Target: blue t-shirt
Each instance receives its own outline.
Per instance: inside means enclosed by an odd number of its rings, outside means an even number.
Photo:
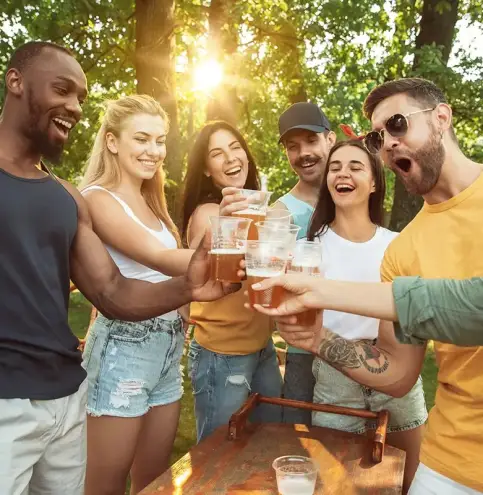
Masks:
[[[290,212],[293,218],[293,223],[298,226],[301,227],[297,235],[297,239],[306,238],[314,208],[309,204],[288,193],[277,200],[285,205]],[[310,353],[292,346],[288,345],[287,352],[305,354],[310,354]]]

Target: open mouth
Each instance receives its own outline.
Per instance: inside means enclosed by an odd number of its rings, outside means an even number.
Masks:
[[[355,187],[349,184],[337,184],[335,188],[338,193],[343,194],[347,194],[353,191],[354,191]]]
[[[70,130],[72,129],[73,125],[72,123],[68,121],[58,117],[53,117],[52,121],[55,127],[63,139],[67,139]]]
[[[309,169],[315,166],[318,162],[318,160],[311,160],[313,161],[308,161],[301,164],[300,165],[301,168],[304,169]]]
[[[242,167],[238,165],[236,166],[231,168],[225,171],[225,174],[231,177],[234,176],[238,175],[242,170]]]
[[[411,167],[411,160],[407,158],[400,158],[396,160],[394,162],[398,169],[405,173],[408,173]]]
[[[156,161],[152,160],[148,160],[141,159],[137,160],[144,166],[147,168],[152,169],[156,168]]]

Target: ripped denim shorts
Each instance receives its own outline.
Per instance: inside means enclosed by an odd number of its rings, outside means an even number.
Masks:
[[[173,403],[181,399],[183,391],[181,367],[180,363],[184,344],[184,335],[181,319],[164,320],[160,317],[138,322],[130,322],[106,319],[103,315],[99,315],[89,332],[83,356],[83,364],[88,376],[88,390],[87,413],[93,416],[139,417],[145,414],[152,407]]]

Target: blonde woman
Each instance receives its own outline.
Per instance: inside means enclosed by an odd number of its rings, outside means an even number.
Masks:
[[[155,318],[135,323],[109,319],[100,314],[88,335],[83,356],[89,384],[87,411],[88,454],[86,484],[86,495],[124,494],[128,474],[131,478],[131,494],[137,493],[167,468],[178,424],[182,386],[180,366],[184,337],[181,320],[177,311]],[[193,251],[178,249],[179,236],[167,210],[163,187],[162,165],[166,156],[166,137],[169,126],[168,116],[152,97],[135,95],[122,98],[109,103],[91,154],[81,188],[89,207],[94,229],[109,251],[124,276],[154,283],[184,273]]]

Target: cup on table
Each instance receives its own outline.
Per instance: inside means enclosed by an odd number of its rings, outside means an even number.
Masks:
[[[275,459],[272,465],[276,473],[277,486],[279,494],[284,495],[313,495],[315,488],[317,477],[317,467],[311,458],[300,456],[285,456]]]
[[[252,284],[258,283],[267,278],[279,276],[285,273],[289,252],[288,246],[281,242],[261,240],[255,241],[248,240],[245,258],[249,300],[251,306],[258,304],[267,308],[280,306],[283,290],[280,286],[261,291],[253,291]]]
[[[287,274],[300,274],[312,276],[321,276],[322,254],[322,247],[320,243],[316,241],[299,240],[295,243],[292,254],[287,266]],[[297,315],[297,321],[300,326],[312,326],[316,323],[317,309],[310,309]]]
[[[249,202],[249,206],[246,209],[232,213],[232,216],[247,218],[253,220],[249,230],[248,235],[248,240],[257,240],[258,238],[256,228],[254,224],[259,221],[263,221],[265,219],[267,212],[269,199],[272,193],[271,192],[243,189],[239,189],[239,193]]]
[[[292,224],[281,223],[269,220],[255,223],[258,233],[258,239],[265,241],[273,241],[286,243],[289,249],[288,259],[290,259],[295,245],[298,233],[300,231],[300,227]]]
[[[240,262],[245,256],[246,247],[249,228],[252,221],[246,218],[238,218],[223,216],[210,217],[212,240],[211,238],[210,263],[210,278],[214,280],[237,283],[242,281],[237,274]]]

